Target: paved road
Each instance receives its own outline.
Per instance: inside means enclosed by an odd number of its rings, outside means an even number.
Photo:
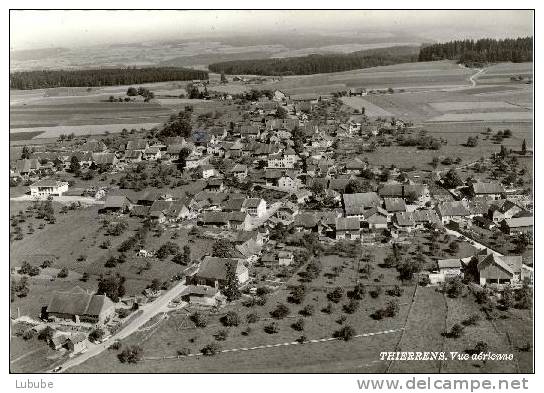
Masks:
[[[130,323],[117,333],[111,337],[108,341],[100,344],[96,344],[90,343],[86,352],[66,361],[60,365],[62,368],[61,373],[72,367],[78,365],[91,358],[98,355],[109,347],[111,343],[116,340],[120,340],[130,335],[136,331],[149,320],[159,313],[169,311],[168,304],[182,292],[186,287],[185,283],[181,282],[162,295],[154,301],[142,306],[141,309],[144,312],[130,322]],[[49,370],[45,372],[53,372]]]
[[[471,241],[473,246],[479,250],[488,249],[494,254],[497,256],[502,256],[504,255],[500,253],[468,237],[456,231],[446,228],[445,229],[448,234],[449,234],[454,236],[458,238],[463,236]]]

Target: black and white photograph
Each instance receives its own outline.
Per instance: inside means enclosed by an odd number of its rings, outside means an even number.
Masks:
[[[358,374],[350,390],[382,391],[369,374],[421,377],[440,374],[509,376],[501,390],[527,389],[523,375],[535,373],[535,281],[534,200],[535,189],[534,9],[120,9],[9,9],[9,196],[4,196],[6,216],[9,205],[9,250],[4,268],[9,276],[9,331],[4,335],[13,387],[30,389],[50,377],[62,382],[65,374],[208,374]],[[220,377],[200,375],[200,383]]]

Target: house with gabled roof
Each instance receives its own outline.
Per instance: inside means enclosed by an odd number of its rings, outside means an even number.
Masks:
[[[47,318],[51,320],[70,320],[75,322],[99,323],[103,323],[112,316],[115,310],[114,304],[106,295],[90,294],[82,288],[76,286],[73,290],[62,292],[58,291],[54,292],[46,309]]]
[[[522,256],[498,256],[497,254],[490,252],[489,253],[483,252],[477,255],[478,261],[477,267],[479,275],[480,286],[493,284],[500,285],[509,285],[520,282],[522,278]]]
[[[337,217],[335,224],[335,236],[336,240],[361,240],[361,231],[360,222],[357,217]]]
[[[446,202],[439,203],[436,209],[438,213],[443,224],[447,224],[452,221],[458,221],[467,217],[470,216],[470,212],[462,201],[450,201]]]
[[[265,200],[261,198],[248,198],[244,200],[242,207],[242,211],[246,211],[250,215],[256,217],[263,217],[266,213],[267,206]]]
[[[378,206],[365,210],[363,214],[363,223],[364,227],[371,229],[386,229],[388,226],[388,214],[385,210]]]
[[[365,193],[343,194],[343,205],[346,218],[347,217],[356,216],[363,220],[365,210],[381,206],[381,198],[374,192],[367,192]]]
[[[149,146],[148,141],[145,139],[137,139],[133,140],[129,140],[127,143],[125,150],[132,150],[139,151],[143,153]]]
[[[194,274],[187,278],[188,283],[195,285],[206,285],[215,288],[221,288],[226,282],[228,265],[232,265],[239,283],[243,284],[249,280],[249,272],[240,259],[205,256]]]
[[[498,182],[483,182],[477,181],[470,184],[468,189],[469,193],[472,198],[478,198],[478,197],[490,199],[500,199],[505,197],[506,193],[504,187]]]

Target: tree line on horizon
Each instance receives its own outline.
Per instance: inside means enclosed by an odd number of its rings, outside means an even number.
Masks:
[[[414,62],[418,60],[419,47],[413,46],[394,46],[396,47],[383,48],[359,51],[346,54],[313,54],[305,56],[285,58],[279,58],[244,60],[238,60],[214,63],[207,66],[211,72],[229,74],[270,75],[277,76],[302,75],[337,72],[409,62]]]
[[[22,90],[43,88],[66,87],[85,87],[126,85],[172,81],[201,80],[208,80],[208,71],[174,67],[150,67],[148,68],[113,68],[78,70],[51,70],[29,71],[21,71],[10,73],[10,88]]]
[[[469,39],[463,40],[457,40],[441,43],[434,44],[422,47],[419,53],[418,61],[452,60],[456,60],[466,65],[500,62],[512,62],[516,63],[533,61],[533,37],[523,37],[512,39],[492,39],[488,38],[476,40]]]

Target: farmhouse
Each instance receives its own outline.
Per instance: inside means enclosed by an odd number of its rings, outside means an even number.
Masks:
[[[445,278],[456,276],[460,276],[461,274],[462,264],[460,259],[445,259],[437,261],[438,267],[440,274],[444,275]]]
[[[430,200],[430,194],[429,190],[425,185],[417,184],[408,184],[393,183],[389,184],[385,184],[378,190],[378,194],[383,198],[400,198],[404,199],[407,203],[416,203],[422,205]]]
[[[524,233],[528,233],[533,231],[533,219],[532,215],[527,217],[521,217],[506,219],[500,222],[501,230],[508,234]]]
[[[68,191],[68,182],[53,180],[42,179],[30,185],[31,196],[37,196],[39,197],[52,195],[53,196],[60,196],[64,193]]]
[[[278,262],[280,266],[288,266],[292,264],[294,260],[294,256],[292,252],[288,251],[279,251],[278,254]]]
[[[500,183],[496,182],[491,182],[487,183],[478,181],[473,183],[469,187],[469,191],[470,195],[474,198],[479,197],[491,199],[499,199],[505,197],[505,192],[504,188]]]
[[[345,217],[351,217],[355,216],[363,219],[365,210],[370,209],[374,207],[379,207],[381,204],[381,200],[379,196],[374,192],[365,192],[367,193],[344,194],[343,198]]]
[[[480,285],[496,284],[500,285],[511,284],[521,281],[522,261],[522,256],[498,256],[492,253],[478,255],[478,260],[477,269],[478,269]]]
[[[51,320],[70,320],[77,323],[81,322],[85,322],[94,324],[99,323],[103,323],[111,317],[114,312],[114,303],[105,295],[89,294],[80,287],[76,287],[69,292],[54,292],[52,297],[46,309],[47,318]]]
[[[205,285],[216,288],[220,287],[226,283],[227,271],[227,267],[230,263],[235,269],[235,273],[240,284],[245,283],[249,278],[248,270],[239,259],[205,256],[201,262],[196,272],[190,277],[190,282],[195,285]]]
[[[447,224],[452,221],[459,221],[459,220],[469,216],[470,212],[462,201],[451,201],[441,203],[437,206],[437,210],[443,224]]]
[[[335,224],[336,226],[336,240],[357,240],[361,239],[361,235],[360,222],[357,217],[338,217]]]

